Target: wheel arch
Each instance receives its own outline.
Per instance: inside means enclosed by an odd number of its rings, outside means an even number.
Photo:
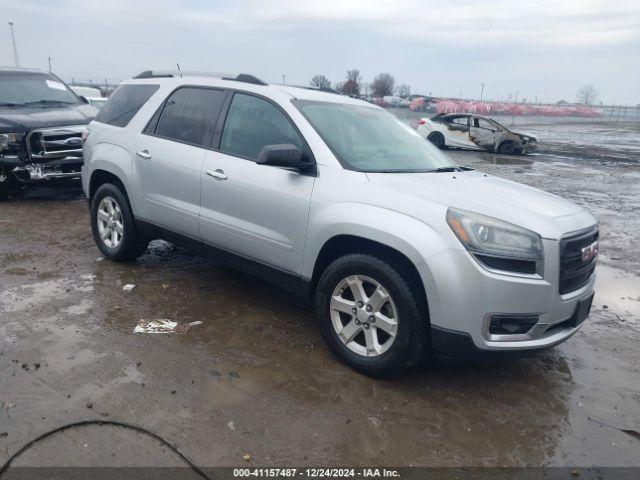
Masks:
[[[316,258],[311,278],[309,292],[310,296],[314,295],[319,279],[329,264],[338,258],[351,253],[360,253],[369,254],[388,262],[404,274],[416,293],[420,307],[428,321],[429,313],[427,295],[422,278],[415,264],[409,257],[399,250],[383,243],[361,236],[350,234],[338,234],[328,239],[322,246]]]
[[[93,197],[100,186],[106,183],[110,183],[115,185],[119,187],[128,198],[128,193],[126,187],[120,178],[116,175],[106,170],[100,169],[95,169],[92,173],[89,182],[88,197],[90,201],[94,198]]]

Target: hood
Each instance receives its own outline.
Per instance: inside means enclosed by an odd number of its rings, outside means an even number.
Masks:
[[[439,204],[445,208],[452,207],[488,216],[514,224],[538,233],[545,238],[556,239],[567,233],[590,227],[596,223],[596,219],[584,209],[569,201],[529,186],[474,171],[449,173],[409,173],[405,174],[367,173],[370,181],[395,191],[396,195],[404,197],[403,201],[414,202],[411,197]]]
[[[510,130],[510,132],[516,135],[523,137],[527,137],[533,139],[537,141],[537,139],[536,135],[530,133],[519,131]]]
[[[0,133],[7,132],[23,133],[36,128],[42,128],[73,125],[83,125],[88,123],[95,118],[97,112],[96,108],[86,104],[80,104],[68,107],[42,108],[0,108]]]

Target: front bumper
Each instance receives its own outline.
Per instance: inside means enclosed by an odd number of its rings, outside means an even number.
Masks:
[[[579,330],[581,324],[576,326],[571,320],[580,302],[592,296],[595,282],[595,274],[591,275],[587,283],[577,290],[564,295],[559,294],[559,241],[543,240],[545,247],[544,275],[518,276],[498,273],[485,269],[463,249],[449,249],[427,260],[429,269],[426,280],[433,348],[438,353],[458,356],[462,353],[524,351],[548,348],[563,342]],[[488,321],[494,315],[521,316],[537,316],[537,322],[526,334],[512,335],[491,335],[488,331]]]
[[[69,157],[49,161],[45,163],[27,163],[15,166],[9,171],[18,183],[29,184],[41,183],[54,180],[69,179],[79,179],[81,176],[81,171],[83,164],[83,157]]]

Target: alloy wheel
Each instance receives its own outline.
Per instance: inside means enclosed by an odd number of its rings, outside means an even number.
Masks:
[[[122,213],[117,201],[111,197],[107,196],[102,199],[99,204],[97,210],[97,225],[99,234],[102,241],[107,247],[114,249],[119,246],[123,238],[124,228]]]
[[[359,355],[369,357],[375,357],[384,354],[392,345],[397,337],[398,323],[397,308],[388,290],[378,281],[370,277],[362,275],[352,275],[341,280],[335,288],[331,296],[330,307],[330,314],[333,327],[338,337],[347,348]]]

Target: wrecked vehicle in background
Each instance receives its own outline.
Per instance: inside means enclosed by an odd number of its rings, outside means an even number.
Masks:
[[[452,147],[489,151],[504,154],[524,154],[533,150],[537,147],[537,138],[531,135],[515,132],[487,117],[467,113],[465,114],[439,114],[429,119],[425,117],[421,119],[417,130],[419,134],[430,141],[439,148]]]
[[[9,68],[0,68],[0,200],[8,198],[12,187],[74,179],[79,179],[83,162],[82,151],[82,136],[87,124],[96,116],[97,110],[79,97],[58,77],[50,73],[31,69]]]

